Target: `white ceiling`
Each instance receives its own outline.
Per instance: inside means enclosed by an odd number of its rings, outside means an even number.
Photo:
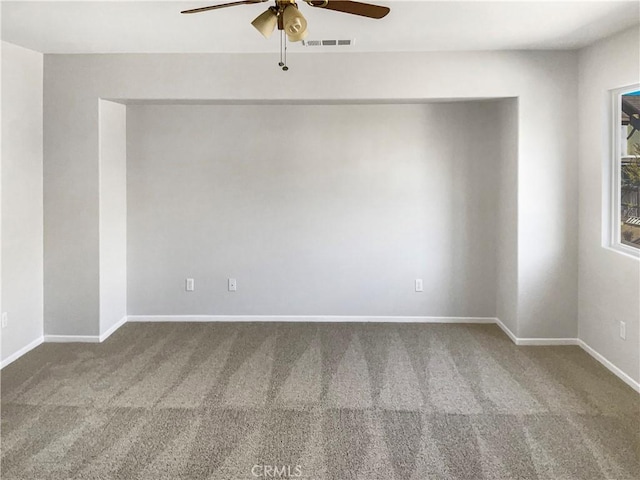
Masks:
[[[640,22],[640,1],[505,1],[371,1],[391,8],[391,13],[383,20],[375,20],[309,7],[300,0],[300,9],[309,22],[310,39],[356,39],[353,47],[304,47],[299,43],[290,45],[290,51],[328,51],[373,52],[525,49],[571,49],[581,47]],[[19,1],[2,3],[2,39],[43,53],[119,53],[274,52],[280,48],[277,34],[266,40],[250,25],[251,21],[271,4],[244,5],[192,15],[180,15],[180,10],[225,2],[212,0],[174,2],[140,1],[136,2],[106,1],[37,2]]]

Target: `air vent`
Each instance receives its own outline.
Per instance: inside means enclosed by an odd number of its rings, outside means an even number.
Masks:
[[[327,40],[303,40],[303,45],[307,47],[318,47],[325,46],[323,47],[344,46],[351,46],[355,44],[355,39],[329,39]]]

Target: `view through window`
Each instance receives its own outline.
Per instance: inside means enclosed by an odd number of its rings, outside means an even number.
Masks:
[[[620,143],[618,163],[620,169],[619,174],[619,195],[620,223],[619,240],[623,244],[640,250],[640,119],[640,90],[621,94],[620,117]]]

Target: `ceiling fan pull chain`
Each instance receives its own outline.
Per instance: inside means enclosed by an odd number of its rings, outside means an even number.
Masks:
[[[281,30],[280,33],[280,61],[278,65],[281,67],[283,71],[288,71],[288,67],[286,64],[286,49],[287,51],[286,43],[287,39],[283,30]],[[284,53],[284,60],[283,57],[283,51]],[[283,41],[284,43],[284,49],[283,46]]]
[[[282,67],[283,71],[288,71],[287,60],[287,37],[285,34],[284,39],[284,66]]]
[[[284,31],[282,30],[280,30],[280,60],[278,64],[281,68],[282,67],[284,66],[283,57],[283,41]]]

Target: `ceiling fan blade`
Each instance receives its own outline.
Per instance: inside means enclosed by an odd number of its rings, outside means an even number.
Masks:
[[[337,0],[311,0],[306,2],[311,6],[356,15],[377,19],[380,19],[384,17],[390,12],[390,8],[382,6],[363,3],[355,1]]]
[[[182,11],[180,12],[183,14],[187,14],[198,13],[217,9],[224,8],[232,6],[248,4],[263,3],[269,0],[240,0],[240,1],[204,7]]]

